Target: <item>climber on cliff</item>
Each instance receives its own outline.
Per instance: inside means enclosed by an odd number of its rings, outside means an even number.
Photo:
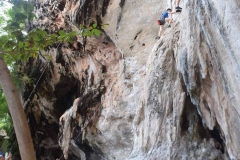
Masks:
[[[179,12],[172,12],[172,9],[168,8],[162,15],[160,18],[160,24],[159,33],[157,37],[156,38],[156,39],[160,39],[160,38],[162,35],[164,27],[165,22],[167,22],[168,23],[167,28],[170,28],[171,27],[170,23],[171,24],[173,20],[173,18],[168,18],[168,14],[172,14],[181,13]]]

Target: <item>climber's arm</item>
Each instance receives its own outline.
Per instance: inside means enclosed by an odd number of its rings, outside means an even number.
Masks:
[[[176,14],[181,12],[168,12],[168,14]]]

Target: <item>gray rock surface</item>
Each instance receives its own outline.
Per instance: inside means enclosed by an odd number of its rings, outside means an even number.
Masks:
[[[81,56],[82,50],[76,44],[84,45],[81,37],[77,37],[77,41],[72,45],[62,45],[58,49],[52,48],[48,53],[53,57],[52,66],[37,93],[38,97],[34,100],[35,118],[40,116],[35,113],[43,113],[43,119],[47,120],[49,124],[58,123],[60,116],[64,114],[65,120],[60,122],[68,123],[67,119],[71,118],[71,126],[64,133],[64,125],[61,125],[59,135],[66,135],[65,140],[60,139],[59,144],[67,158],[69,150],[70,157],[78,159],[102,159],[117,160],[130,159],[134,160],[171,159],[191,159],[201,160],[206,159],[210,160],[217,159],[240,159],[240,143],[239,139],[240,133],[240,102],[238,98],[240,94],[239,82],[240,78],[240,57],[239,53],[240,47],[240,3],[236,0],[221,1],[215,0],[181,1],[182,13],[178,15],[173,15],[174,21],[171,28],[166,28],[160,40],[155,39],[159,28],[156,21],[164,10],[168,7],[174,8],[174,1],[166,0],[162,1],[152,0],[135,0],[127,1],[123,0],[77,1],[65,0],[54,3],[56,10],[55,18],[49,16],[51,12],[46,12],[46,16],[41,20],[34,22],[35,26],[41,26],[53,32],[63,28],[67,30],[79,30],[77,26],[80,22],[88,25],[94,22],[108,24],[100,37],[92,37],[87,39],[86,52]],[[44,3],[53,3],[44,0],[40,2],[40,9],[36,9],[38,18],[42,15],[41,8],[44,8]],[[78,106],[72,104],[78,96],[80,100]],[[38,128],[42,126],[40,119],[37,123]],[[56,146],[56,137],[52,136]],[[60,155],[52,154],[52,158]],[[42,145],[44,149],[48,145]],[[72,138],[76,142],[71,142]]]

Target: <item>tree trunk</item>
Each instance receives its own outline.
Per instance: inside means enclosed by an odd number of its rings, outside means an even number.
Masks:
[[[21,158],[23,160],[36,160],[31,136],[29,128],[24,110],[17,90],[14,84],[7,66],[1,55],[0,56],[0,84],[6,97],[7,102],[10,113],[12,118],[15,131],[19,147]]]

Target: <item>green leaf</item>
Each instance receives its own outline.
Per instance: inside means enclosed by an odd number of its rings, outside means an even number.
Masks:
[[[15,31],[19,29],[20,29],[19,23],[15,22],[10,23],[12,22],[8,23],[5,27],[2,28],[7,32],[11,31]]]
[[[37,32],[38,36],[45,37],[47,34],[47,32],[43,30],[39,29],[35,32]]]
[[[81,23],[80,25],[80,29],[84,29],[84,27]]]
[[[93,28],[91,25],[88,29],[88,30],[92,30]]]
[[[55,34],[51,34],[50,38],[53,39],[55,39],[59,36]]]
[[[19,25],[20,29],[24,29],[22,28],[26,26],[25,25],[24,23],[20,23]]]
[[[4,46],[4,50],[6,51],[10,51],[15,47],[16,43],[11,40],[8,40],[6,44]]]
[[[93,28],[96,28],[97,26],[97,24],[95,22],[93,25]]]
[[[15,16],[17,22],[25,22],[25,21],[27,18],[27,16],[22,13],[16,13]]]
[[[12,54],[3,54],[4,62],[5,60],[6,64],[11,65],[14,60],[15,62],[15,60],[12,56]]]
[[[92,36],[92,32],[88,31],[90,30],[84,29],[83,31],[83,35],[86,36]]]
[[[71,32],[67,34],[70,36],[76,36],[77,34],[77,32],[75,31],[71,31]]]
[[[41,39],[42,38],[38,35],[35,35],[32,37],[34,41],[40,41]]]
[[[19,50],[23,48],[24,47],[24,43],[20,41],[18,44],[18,48]]]
[[[63,40],[65,37],[65,35],[61,36],[60,37],[59,35],[58,40]]]
[[[11,27],[17,29],[21,28],[20,27],[19,23],[15,22],[14,22],[10,24]]]
[[[6,35],[4,35],[0,37],[0,45],[2,46],[6,45],[5,44],[9,39],[10,38]]]
[[[23,39],[23,35],[21,31],[17,30],[19,31],[15,31],[10,34],[14,36],[15,36],[17,40],[22,40]]]
[[[110,25],[108,24],[102,24],[101,26],[101,30],[102,28],[104,31],[105,26]]]
[[[69,43],[73,43],[74,39],[73,37],[68,37],[67,40]]]
[[[60,36],[62,36],[66,35],[66,32],[62,30],[60,31],[59,32]]]
[[[100,30],[96,29],[93,29],[92,32],[93,35],[100,36],[101,33]]]
[[[29,13],[33,11],[34,10],[34,6],[30,3],[26,2],[28,1],[23,1],[22,4],[23,8],[25,11],[25,12]]]

